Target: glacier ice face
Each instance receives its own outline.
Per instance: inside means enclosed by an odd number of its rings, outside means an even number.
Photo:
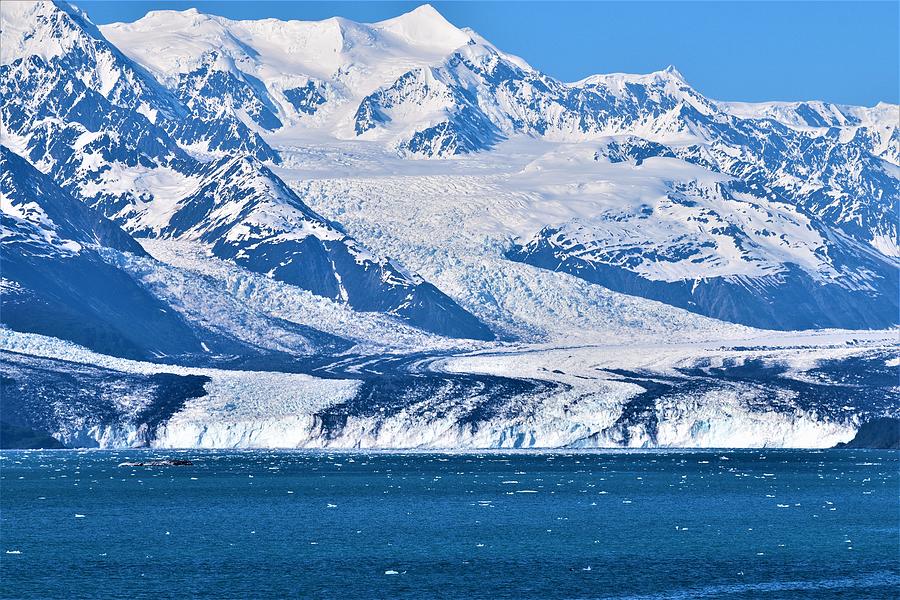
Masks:
[[[640,348],[587,346],[559,349],[527,347],[441,358],[411,377],[398,372],[379,374],[390,362],[372,363],[373,370],[361,379],[326,379],[297,374],[178,367],[106,357],[51,338],[0,330],[5,393],[12,411],[6,415],[35,430],[49,432],[68,443],[116,447],[126,445],[165,447],[403,448],[688,447],[828,447],[851,438],[860,420],[883,414],[897,415],[897,392],[891,369],[875,368],[879,380],[861,396],[859,387],[836,383],[871,369],[896,353],[884,343],[890,338],[871,334],[862,346],[837,345],[847,334],[757,340],[755,349],[692,344],[655,347],[656,355]],[[71,380],[92,381],[96,392],[68,410],[53,409],[52,385]],[[822,394],[819,383],[804,382],[803,376],[834,379],[829,394]]]

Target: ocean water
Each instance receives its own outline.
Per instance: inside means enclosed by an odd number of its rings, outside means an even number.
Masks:
[[[900,453],[889,451],[785,451],[765,450],[475,454],[188,451],[3,451],[0,458],[0,593],[5,598],[644,598],[797,598],[884,599],[900,597]],[[120,462],[188,457],[194,466],[127,467]]]

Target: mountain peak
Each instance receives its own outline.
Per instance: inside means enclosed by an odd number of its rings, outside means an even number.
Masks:
[[[439,12],[429,4],[423,4],[411,11],[394,18],[374,24],[378,29],[391,33],[403,39],[412,45],[427,48],[439,49],[445,52],[453,50],[468,43],[470,36],[466,33],[452,24]]]
[[[144,16],[133,23],[140,23],[164,30],[177,30],[185,27],[206,24],[221,28],[220,22],[228,20],[223,18],[201,12],[195,8],[190,8],[182,11],[166,9],[148,11]],[[128,28],[134,24],[131,23],[112,23],[104,28]]]
[[[671,83],[684,86],[690,86],[680,71],[671,64],[664,69],[644,74],[620,73],[596,74],[575,82],[569,85],[575,86],[598,85],[610,85],[614,87],[619,87],[627,83],[634,84]]]
[[[62,2],[5,2],[0,5],[0,23],[2,23],[3,39],[2,64],[9,64],[20,58],[34,55],[47,59],[66,53],[77,41],[82,34],[96,38],[102,36],[84,12],[72,5]]]
[[[676,79],[684,83],[687,83],[682,73],[673,65],[669,65],[659,73],[664,75],[668,77]]]
[[[428,19],[446,21],[442,14],[429,3],[425,3],[402,15],[399,17],[413,17],[421,19]]]

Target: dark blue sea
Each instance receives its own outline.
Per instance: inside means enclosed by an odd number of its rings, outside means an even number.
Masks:
[[[900,597],[900,455],[895,451],[781,451],[769,450],[479,454],[278,452],[262,451],[5,451],[0,454],[0,592],[4,598],[532,598],[742,598],[887,599]],[[119,466],[121,462],[176,458],[192,460],[193,466]]]

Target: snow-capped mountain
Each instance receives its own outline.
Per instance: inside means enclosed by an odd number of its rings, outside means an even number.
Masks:
[[[506,137],[523,134],[558,141],[594,141],[611,135],[633,135],[668,146],[683,159],[766,186],[797,206],[891,256],[897,256],[895,207],[898,200],[897,136],[900,107],[883,103],[874,108],[842,107],[824,103],[746,105],[711,101],[692,88],[674,67],[647,75],[596,75],[574,83],[563,83],[498,50],[474,32],[455,28],[428,5],[397,18],[367,26],[336,19],[319,22],[236,21],[195,13],[155,12],[134,23],[106,25],[102,30],[130,56],[156,74],[187,101],[207,103],[275,132],[273,139],[292,140],[315,135],[377,141],[409,157],[444,157],[489,150]],[[214,71],[233,84],[184,88],[185,79],[209,81]],[[300,101],[299,110],[289,99],[292,94]]]
[[[0,146],[0,267],[3,326],[16,331],[37,333],[75,342],[99,352],[127,357],[192,364],[225,363],[263,357],[276,362],[281,355],[293,357],[345,349],[352,344],[335,335],[268,316],[242,306],[235,298],[213,291],[207,277],[166,267],[149,256],[139,243],[121,228],[56,185],[54,181],[4,146]],[[208,314],[227,310],[227,314],[210,318]],[[185,279],[193,280],[186,289]]]
[[[616,290],[655,299],[727,321],[781,329],[800,328],[889,326],[897,321],[897,265],[876,250],[797,208],[782,196],[762,187],[679,160],[670,148],[635,138],[612,138],[592,152],[584,144],[544,157],[527,166],[524,173],[547,191],[564,199],[593,199],[592,210],[543,229],[509,254],[510,258],[554,270],[567,272]],[[578,171],[588,171],[578,179],[594,183],[569,186],[569,178]]]
[[[885,103],[869,108],[814,102],[745,104],[707,99],[673,67],[649,74],[605,74],[563,83],[469,30],[455,27],[428,4],[384,22],[235,20],[197,12],[155,11],[135,22],[95,26],[81,10],[60,2],[7,2],[0,5],[0,79],[2,307],[0,337],[4,411],[13,407],[15,425],[52,434],[67,444],[194,446],[368,446],[827,445],[848,439],[861,420],[897,412],[895,332],[792,330],[830,328],[887,329],[898,325],[899,106]]]
[[[320,296],[347,303],[356,310],[383,312],[397,316],[424,330],[452,337],[493,339],[490,330],[432,285],[405,271],[387,259],[377,257],[343,231],[339,224],[327,220],[313,211],[282,181],[256,159],[244,156],[224,158],[199,166],[196,172],[182,181],[179,189],[184,195],[170,200],[158,197],[122,217],[128,230],[138,236],[194,242],[203,246],[214,256],[232,261],[247,269],[310,291]]]
[[[101,28],[104,34],[136,62],[144,66],[185,101],[204,105],[212,101],[213,110],[228,112],[248,124],[271,130],[294,127],[317,127],[324,124],[344,135],[354,135],[350,120],[362,98],[411,69],[437,63],[471,38],[452,25],[428,5],[397,18],[371,25],[353,22],[339,17],[316,22],[266,20],[256,21],[235,21],[195,11],[152,11],[137,22],[112,24]]]
[[[20,157],[0,145],[0,242],[2,246],[2,318],[4,325],[16,330],[45,334],[74,341],[103,352],[136,357],[149,357],[156,353],[172,354],[203,353],[201,342],[183,319],[126,273],[103,260],[101,253],[104,249],[146,256],[140,245],[121,229],[60,188]]]
[[[206,166],[187,153],[232,152],[276,160],[278,154],[258,150],[269,146],[232,114],[213,109],[209,97],[202,102],[181,92],[185,105],[111,45],[80,11],[67,4],[24,3],[4,10],[4,43],[9,38],[12,51],[3,53],[4,138],[65,188],[132,229],[167,238],[194,239],[210,244],[215,254],[328,297],[342,299],[360,310],[375,310],[395,314],[420,327],[446,335],[484,339],[492,338],[491,332],[432,285],[407,274],[387,260],[374,257],[351,238],[308,209],[275,175],[253,158],[225,158]],[[158,186],[161,177],[182,185],[178,206],[166,207],[167,194]],[[131,216],[139,210],[173,219],[165,225],[135,221]],[[224,85],[229,93],[246,89],[213,77],[199,87],[210,92]],[[181,91],[194,84],[181,79]]]
[[[893,164],[900,164],[900,148],[897,141],[900,136],[900,107],[882,101],[873,107],[850,106],[818,101],[807,102],[771,102],[757,103],[721,102],[717,103],[723,110],[737,117],[748,119],[770,119],[795,129],[816,133],[835,128],[844,130],[845,139],[854,135],[861,130],[864,136],[869,139],[874,154]]]
[[[278,157],[259,136],[235,120],[193,114],[167,90],[110,44],[83,13],[69,4],[49,2],[7,2],[0,13],[4,45],[0,67],[3,142],[48,173],[65,188],[85,198],[108,215],[134,199],[134,190],[123,188],[117,177],[121,171],[166,166],[177,169],[189,158],[184,148],[206,151],[250,152],[270,160]]]
[[[88,207],[60,189],[49,178],[38,171],[25,160],[12,152],[4,146],[0,146],[0,193],[2,197],[2,238],[4,253],[14,250],[23,255],[53,257],[51,256],[78,254],[85,245],[109,247],[121,251],[143,255],[144,251],[136,241],[114,223],[97,214]]]
[[[421,325],[437,314],[467,321],[458,331],[445,322],[434,331],[484,338],[488,334],[434,288],[423,301],[408,291],[425,284],[388,260],[375,257],[334,223],[316,216],[273,172],[252,161],[201,163],[215,153],[249,154],[273,162],[307,144],[371,144],[407,158],[436,158],[497,152],[499,146],[524,138],[548,142],[522,173],[555,160],[553,144],[575,144],[596,155],[596,172],[582,169],[585,179],[598,182],[608,175],[622,180],[653,162],[654,176],[641,178],[640,209],[619,208],[634,217],[621,233],[609,234],[605,221],[621,222],[602,203],[564,220],[548,219],[530,231],[517,231],[509,257],[569,272],[596,283],[733,321],[769,327],[884,326],[895,322],[898,174],[892,143],[898,135],[890,104],[870,109],[815,103],[751,105],[711,101],[692,88],[674,67],[647,75],[596,75],[574,83],[563,83],[502,52],[473,31],[456,28],[428,5],[385,22],[362,24],[336,18],[320,22],[236,21],[192,11],[156,11],[133,23],[94,27],[83,13],[65,4],[40,3],[5,9],[4,98],[3,126],[8,143],[63,186],[140,235],[197,240],[210,246],[214,254],[362,309],[401,313]],[[660,218],[675,228],[654,233],[645,225]],[[700,197],[717,198],[715,208],[695,201]],[[606,172],[601,163],[623,164],[628,167]],[[361,279],[347,274],[351,264],[360,268]],[[556,194],[532,184],[530,193]],[[798,293],[814,300],[796,303]]]

